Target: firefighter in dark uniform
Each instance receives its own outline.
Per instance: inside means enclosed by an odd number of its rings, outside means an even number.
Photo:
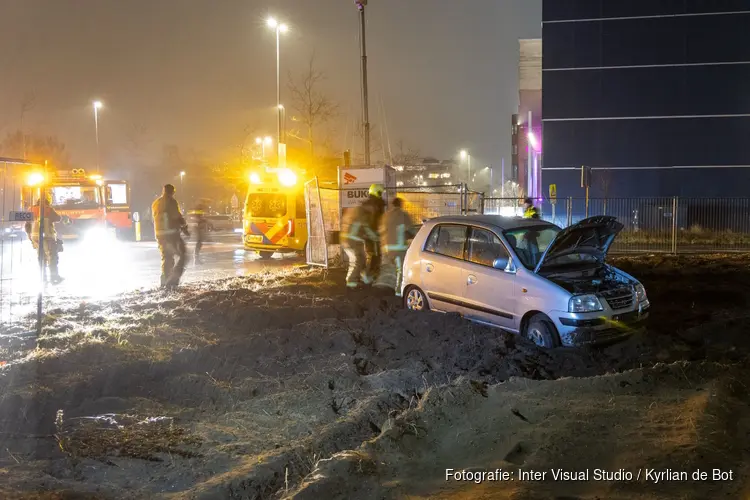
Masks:
[[[523,218],[535,219],[539,219],[540,215],[538,209],[534,206],[532,198],[526,198],[524,201],[524,211]]]
[[[43,239],[41,245],[47,270],[49,271],[49,277],[47,278],[45,271],[45,282],[47,279],[53,284],[57,284],[63,281],[58,269],[59,260],[60,242],[58,242],[55,224],[61,221],[62,217],[56,212],[52,206],[52,198],[50,193],[45,193]],[[28,233],[33,246],[36,250],[40,248],[40,237],[41,219],[40,200],[31,209],[33,216],[33,222]]]
[[[189,236],[185,219],[180,211],[178,203],[174,196],[175,192],[174,185],[166,184],[163,189],[163,194],[152,203],[152,210],[155,233],[162,260],[161,273],[161,287],[172,288],[177,286],[184,271],[186,255],[186,245],[181,236],[181,231]]]
[[[341,244],[348,261],[348,270],[346,278],[346,286],[350,288],[357,288],[361,283],[367,285],[372,284],[374,278],[366,272],[367,263],[366,244],[377,244],[378,236],[371,228],[375,209],[373,203],[364,203],[358,207],[350,208],[344,215],[342,221]]]
[[[195,207],[194,209],[188,212],[188,218],[192,224],[195,235],[194,264],[197,265],[201,263],[200,253],[203,245],[207,238],[208,226],[208,222],[206,218],[208,207],[205,199],[201,199]]]
[[[368,198],[364,203],[372,207],[372,216],[370,220],[370,228],[373,234],[378,235],[380,223],[386,209],[386,205],[383,198],[384,188],[382,184],[372,184],[369,189],[369,194]],[[366,240],[365,245],[365,250],[367,259],[366,270],[367,274],[372,280],[376,280],[380,271],[382,257],[379,240],[377,238],[373,240]]]

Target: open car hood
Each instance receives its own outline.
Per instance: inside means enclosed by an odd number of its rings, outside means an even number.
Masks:
[[[586,254],[594,256],[598,261],[603,262],[611,245],[618,233],[625,227],[612,216],[594,216],[581,221],[560,231],[548,247],[534,270],[537,274],[550,261],[562,256],[574,254]]]

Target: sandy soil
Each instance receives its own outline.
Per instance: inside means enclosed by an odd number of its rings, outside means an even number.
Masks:
[[[41,339],[8,330],[0,338],[0,498],[312,498],[591,498],[739,498],[750,495],[748,393],[750,258],[741,256],[618,258],[616,263],[644,281],[654,308],[647,332],[608,348],[541,350],[524,339],[468,323],[452,315],[407,313],[395,298],[364,292],[346,293],[340,274],[294,269],[187,286],[176,292],[148,291],[97,304],[67,303],[48,313]],[[554,482],[548,471],[546,481],[445,482],[445,469],[548,470],[561,467],[567,470],[723,469],[735,472],[732,482],[664,483],[625,481]]]

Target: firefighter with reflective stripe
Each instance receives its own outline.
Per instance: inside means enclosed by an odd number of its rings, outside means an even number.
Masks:
[[[374,234],[378,234],[380,222],[387,206],[383,198],[384,188],[382,184],[372,184],[369,189],[369,195],[365,203],[372,206],[373,214],[370,224],[370,228]],[[380,273],[381,261],[380,243],[376,240],[367,240],[365,243],[365,250],[367,258],[366,272],[375,281]]]
[[[342,220],[341,243],[349,264],[346,280],[347,287],[354,288],[359,287],[360,281],[368,286],[373,280],[366,270],[367,260],[365,245],[377,243],[378,237],[371,227],[375,209],[373,204],[365,202],[360,206],[348,209]]]
[[[208,208],[207,207],[207,203],[205,199],[200,199],[196,207],[188,212],[188,219],[191,221],[196,237],[194,253],[194,264],[197,264],[201,263],[200,254],[203,244],[206,240],[208,224],[206,217]]]
[[[177,286],[184,271],[186,255],[186,247],[180,233],[183,232],[189,236],[186,223],[180,211],[178,201],[174,198],[175,190],[174,185],[166,184],[163,189],[163,194],[153,202],[152,206],[155,234],[162,260],[161,273],[161,287],[173,288]],[[175,264],[175,257],[178,258]]]
[[[46,267],[49,272],[49,279],[53,284],[57,284],[63,281],[58,269],[59,261],[59,252],[60,248],[55,227],[56,223],[61,221],[62,217],[56,212],[52,206],[52,198],[50,194],[46,192],[45,197],[43,239],[42,245]],[[40,202],[38,201],[31,209],[33,216],[33,221],[29,235],[33,246],[36,250],[40,248],[40,237],[41,219]]]
[[[540,215],[538,209],[534,206],[532,198],[526,198],[524,201],[524,213],[523,218],[534,219],[539,219]]]
[[[394,289],[397,296],[401,297],[401,287],[403,279],[403,264],[405,255],[408,248],[408,241],[415,236],[414,224],[412,219],[402,208],[403,203],[401,198],[395,198],[392,203],[392,207],[383,217],[380,222],[379,231],[383,260],[380,274],[375,286]]]

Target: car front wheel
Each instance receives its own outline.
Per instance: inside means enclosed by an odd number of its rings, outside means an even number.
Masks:
[[[550,319],[545,315],[540,313],[534,315],[528,322],[525,333],[526,337],[540,347],[549,348],[556,347],[560,345],[558,334],[554,325]]]
[[[404,299],[405,306],[408,310],[415,311],[426,311],[430,309],[427,299],[423,291],[416,286],[412,286],[407,289]]]

